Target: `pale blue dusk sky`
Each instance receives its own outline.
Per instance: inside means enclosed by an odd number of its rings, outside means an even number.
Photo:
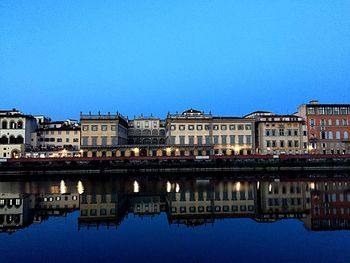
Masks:
[[[80,111],[120,112],[130,117],[138,114],[165,116],[167,112],[181,111],[191,107],[206,111],[210,110],[216,115],[242,115],[255,110],[269,110],[279,113],[292,113],[300,104],[316,98],[325,103],[350,103],[350,1],[282,0],[260,1],[239,0],[195,1],[138,0],[88,1],[41,1],[1,0],[0,8],[0,109],[15,108],[31,114],[46,114],[55,119],[78,118]]]

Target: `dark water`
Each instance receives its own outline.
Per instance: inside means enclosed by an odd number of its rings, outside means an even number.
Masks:
[[[214,262],[350,262],[350,178],[317,178],[313,175],[306,178],[290,179],[274,179],[268,176],[263,179],[239,179],[198,178],[190,180],[182,179],[165,180],[146,178],[118,179],[114,177],[96,180],[82,177],[76,180],[66,179],[52,179],[29,181],[0,182],[0,262]]]

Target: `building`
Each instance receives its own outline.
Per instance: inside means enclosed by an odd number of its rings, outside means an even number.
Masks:
[[[80,151],[80,133],[81,131],[79,123],[77,121],[69,119],[65,121],[45,122],[39,123],[39,127],[31,135],[31,143],[33,152],[41,151],[50,152],[53,154],[58,154],[57,152],[62,150],[75,151]]]
[[[157,155],[157,151],[160,147],[164,147],[165,143],[165,121],[155,117],[145,117],[141,115],[141,116],[128,121],[128,143],[129,147],[134,148],[139,148],[139,156],[147,156],[151,155],[155,156]]]
[[[350,142],[349,138],[350,128],[350,104],[319,104],[317,100],[313,100],[308,104],[304,104],[299,107],[297,114],[305,119],[307,124],[308,138],[308,148],[311,153],[320,154],[350,154]]]
[[[202,185],[194,182],[187,181],[185,182],[180,182],[174,187],[169,187],[167,195],[168,195],[168,211],[167,213],[170,224],[183,224],[189,226],[195,226],[210,223],[214,223],[215,219],[226,218],[245,217],[254,218],[257,212],[256,183],[252,182],[237,182],[231,181],[209,182]]]
[[[309,227],[312,230],[327,230],[350,229],[350,180],[338,180],[333,180],[317,181],[313,183],[312,196],[312,202],[311,219]]]
[[[83,151],[83,155],[87,157],[102,157],[121,156],[125,154],[125,150],[119,147],[121,146],[125,147],[128,138],[127,131],[128,126],[127,119],[120,114],[112,115],[109,112],[108,115],[101,115],[99,112],[98,115],[92,115],[91,113],[88,115],[83,115],[81,112],[80,116],[81,130],[81,148]]]
[[[302,154],[307,153],[307,135],[305,122],[302,117],[294,115],[276,115],[271,112],[254,112],[244,117],[249,118],[254,118],[255,120],[256,154]]]
[[[260,182],[258,191],[260,199],[260,208],[261,218],[273,218],[277,219],[279,218],[290,217],[305,218],[308,214],[311,208],[311,185],[309,182],[297,181],[286,181],[282,182]]]
[[[166,121],[166,141],[169,148],[167,155],[181,156],[186,155],[209,155],[213,154],[220,155],[245,155],[254,153],[254,120],[245,118],[235,117],[214,117],[211,113],[207,114],[201,111],[190,109],[180,114],[168,114]]]
[[[11,110],[6,110],[0,111],[0,158],[18,158],[23,156],[26,150],[30,150],[31,146],[31,133],[36,129],[37,125],[36,119],[30,115],[26,115],[15,109]]]

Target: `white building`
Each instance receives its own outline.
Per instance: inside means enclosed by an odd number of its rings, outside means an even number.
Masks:
[[[4,110],[0,111],[0,158],[17,158],[22,157],[26,149],[30,149],[31,145],[31,133],[35,130],[37,126],[37,122],[35,118],[30,115],[26,115],[15,109],[11,110]]]

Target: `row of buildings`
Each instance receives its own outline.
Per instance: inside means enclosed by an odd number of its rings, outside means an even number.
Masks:
[[[309,103],[301,105],[296,113],[287,115],[278,115],[268,111],[257,111],[241,117],[214,116],[211,112],[207,113],[193,109],[186,110],[181,113],[169,114],[163,119],[152,116],[148,117],[141,116],[130,119],[119,113],[97,114],[86,114],[80,113],[80,120],[52,121],[49,117],[27,115],[16,110],[0,111],[0,158],[37,157],[64,157],[71,156],[100,157],[137,156],[181,156],[275,154],[350,154],[349,134],[350,130],[350,104],[319,104],[316,100]]]
[[[212,224],[216,219],[233,218],[249,218],[259,222],[272,222],[286,218],[295,218],[303,221],[306,228],[313,230],[325,230],[350,229],[350,180],[339,179],[286,181],[253,181],[209,180],[205,182],[196,180],[169,182],[159,180],[147,181],[114,180],[73,182],[69,181],[51,182],[47,181],[37,182],[0,182],[0,232],[12,232],[35,223],[39,223],[51,216],[63,216],[75,210],[80,210],[78,221],[79,228],[117,227],[129,213],[140,217],[149,216],[156,216],[165,212],[170,224],[193,226]]]

